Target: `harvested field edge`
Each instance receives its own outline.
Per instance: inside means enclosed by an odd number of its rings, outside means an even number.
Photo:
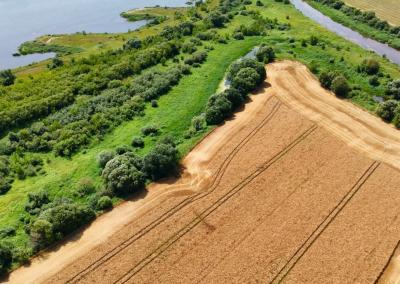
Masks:
[[[348,192],[341,200],[332,210],[324,220],[318,226],[307,239],[299,248],[279,272],[273,279],[270,283],[281,283],[284,279],[290,272],[297,263],[319,237],[345,207],[350,201],[357,193],[372,175],[380,165],[380,162],[374,161],[356,182],[353,186]]]
[[[229,154],[218,169],[214,178],[208,190],[204,192],[199,192],[185,199],[163,214],[160,217],[143,228],[137,233],[131,236],[117,246],[112,250],[108,252],[101,258],[75,275],[65,283],[76,283],[87,274],[94,270],[112,258],[146,234],[154,228],[172,216],[180,210],[195,201],[205,197],[212,193],[217,187],[230,163],[235,156],[251,139],[257,133],[273,118],[279,109],[282,103],[279,101],[276,102],[271,111],[261,122],[261,123],[254,128]],[[266,101],[268,102],[272,99],[276,99],[273,95]]]
[[[173,244],[187,233],[198,225],[205,218],[212,213],[237,193],[241,191],[244,187],[258,176],[264,172],[288,153],[292,149],[303,141],[319,127],[314,125],[308,129],[286,147],[274,156],[262,166],[225,194],[210,206],[201,212],[198,217],[193,220],[188,224],[178,231],[178,233],[171,237],[165,242],[136,265],[116,281],[113,283],[125,283],[128,281],[147,265],[153,261]]]

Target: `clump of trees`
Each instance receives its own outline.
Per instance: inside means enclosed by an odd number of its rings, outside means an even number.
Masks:
[[[259,48],[256,53],[256,57],[259,62],[266,63],[270,63],[274,61],[276,57],[275,52],[273,48],[265,45],[266,44],[262,44]]]
[[[11,266],[13,257],[11,249],[5,243],[1,242],[0,243],[0,275],[1,275],[9,270]]]
[[[321,86],[325,88],[330,90],[338,96],[338,97],[345,98],[347,97],[351,90],[351,88],[345,77],[338,72],[336,71],[330,71],[328,72],[321,72],[319,79]]]
[[[368,59],[364,59],[360,65],[358,66],[358,70],[359,72],[363,72],[369,75],[373,75],[378,74],[379,70],[380,70],[380,66],[379,62],[374,59],[370,58],[366,58]]]
[[[231,115],[234,110],[244,103],[247,97],[248,93],[252,91],[266,79],[266,72],[264,64],[254,59],[245,58],[237,61],[230,66],[227,74],[227,78],[231,83],[231,87],[221,93],[211,96],[206,106],[205,117],[207,124],[212,125],[218,124],[222,122]]]
[[[13,74],[11,70],[3,70],[5,71],[0,71],[0,84],[4,86],[9,86],[13,84],[14,84],[16,78],[14,74]]]
[[[392,122],[393,118],[394,119],[396,112],[397,107],[398,109],[399,103],[399,102],[395,100],[387,100],[379,105],[377,108],[376,112],[378,116],[382,118],[384,121],[388,122]]]
[[[343,76],[338,76],[332,81],[331,90],[339,97],[344,98],[348,95],[350,91],[350,87],[345,77]]]
[[[400,80],[395,80],[388,83],[385,93],[386,95],[387,96],[396,100],[400,100]]]
[[[115,195],[119,196],[128,194],[133,193],[144,188],[145,182],[145,175],[142,171],[143,165],[143,160],[139,157],[130,152],[123,154],[115,157],[107,163],[103,170],[102,175],[105,182],[105,186],[112,191]]]
[[[36,251],[45,247],[57,240],[60,240],[61,238],[93,220],[96,216],[94,211],[88,207],[84,205],[75,204],[65,200],[60,200],[62,201],[55,202],[40,212],[38,217],[31,225],[29,229],[32,243],[35,251]]]

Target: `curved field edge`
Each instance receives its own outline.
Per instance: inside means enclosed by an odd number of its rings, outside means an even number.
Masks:
[[[188,139],[183,139],[185,131],[189,129],[192,118],[202,112],[209,97],[214,93],[223,77],[227,68],[231,62],[244,55],[260,42],[261,38],[249,38],[244,41],[235,41],[227,45],[216,46],[215,50],[210,52],[207,62],[197,69],[193,69],[192,74],[182,79],[179,85],[171,90],[171,92],[159,99],[159,108],[148,107],[145,112],[145,116],[123,124],[114,131],[106,136],[104,140],[97,144],[86,152],[77,154],[70,161],[63,158],[51,158],[51,163],[44,166],[47,174],[22,181],[16,181],[10,191],[0,198],[0,225],[7,226],[18,224],[17,236],[12,239],[17,246],[23,246],[28,241],[28,237],[24,232],[22,224],[17,222],[19,215],[23,214],[27,193],[37,191],[43,188],[47,189],[51,195],[60,196],[71,194],[75,185],[81,178],[90,176],[98,184],[102,183],[97,162],[97,156],[103,149],[113,149],[118,146],[129,143],[134,135],[140,135],[140,130],[143,126],[153,123],[160,125],[162,133],[170,134],[183,142],[177,146],[183,156],[201,139],[201,135]],[[157,142],[150,138],[146,138],[146,146],[142,151],[147,152]]]

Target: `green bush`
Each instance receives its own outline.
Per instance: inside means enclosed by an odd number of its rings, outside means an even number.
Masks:
[[[153,180],[157,180],[166,176],[172,172],[176,171],[177,163],[177,150],[172,145],[168,144],[158,144],[144,157],[143,164],[143,169],[147,176]]]
[[[48,204],[50,201],[49,195],[47,191],[38,191],[40,192],[32,193],[28,193],[28,201],[25,206],[25,211],[26,211],[31,214],[38,214],[43,205]]]
[[[142,159],[132,153],[125,153],[125,154],[117,156],[107,163],[102,173],[106,188],[110,189],[113,193],[119,196],[135,192],[144,188],[145,182],[145,176],[142,171],[143,163]]]
[[[30,227],[30,236],[33,247],[35,251],[37,251],[49,245],[54,242],[56,237],[54,236],[52,224],[48,221],[43,219],[37,219]]]
[[[135,137],[133,138],[131,143],[132,147],[139,148],[143,148],[145,144],[143,138],[141,137]]]
[[[82,197],[85,196],[89,195],[95,192],[96,190],[96,188],[92,179],[88,177],[84,178],[82,178],[79,182],[76,190],[77,194]]]
[[[379,105],[376,111],[377,115],[387,122],[391,122],[393,119],[395,115],[395,111],[398,106],[399,106],[399,102],[398,102],[394,100],[389,100],[384,102]]]
[[[0,275],[4,274],[5,273],[11,268],[12,260],[13,257],[11,249],[6,245],[5,244],[0,242]]]
[[[206,121],[208,125],[216,125],[224,121],[224,119],[230,116],[232,111],[232,104],[228,99],[226,96],[217,94],[219,95],[214,95],[210,97],[206,108],[205,117]]]
[[[390,97],[396,100],[400,100],[400,80],[396,80],[389,82],[386,89],[385,94]]]
[[[331,71],[329,72],[321,72],[320,77],[319,75],[319,80],[321,84],[321,86],[327,89],[331,89],[331,86],[334,79],[338,76],[339,76],[339,72],[335,71]]]
[[[270,63],[274,61],[276,57],[274,50],[272,47],[269,47],[262,44],[256,53],[256,57],[259,62],[266,63]]]
[[[159,134],[159,128],[155,125],[148,125],[144,127],[141,130],[142,134],[145,136],[155,136]]]
[[[374,75],[378,73],[380,69],[380,65],[379,62],[374,59],[368,58],[366,59],[364,59],[359,67],[359,70],[368,74],[369,75]]]
[[[332,82],[331,90],[339,97],[346,98],[350,90],[350,88],[345,77],[341,76],[337,76]]]
[[[103,196],[98,199],[96,208],[99,210],[107,210],[113,207],[112,201],[110,197],[106,196]]]
[[[232,81],[237,74],[240,70],[248,67],[254,69],[255,69],[259,76],[257,83],[258,84],[262,83],[266,78],[266,72],[265,68],[263,64],[254,59],[246,58],[244,58],[233,63],[229,68],[227,74],[227,79],[231,81]]]
[[[229,88],[222,92],[222,95],[226,97],[231,103],[232,107],[231,106],[232,111],[236,109],[243,104],[245,100],[247,97],[247,93],[242,93],[238,90],[234,88]]]
[[[238,90],[242,93],[246,94],[253,90],[259,85],[260,81],[260,76],[255,69],[249,67],[245,67],[247,68],[240,69],[240,71],[236,74],[231,83],[232,87]]]
[[[112,151],[107,150],[100,152],[100,154],[98,156],[98,162],[100,167],[103,168],[104,168],[108,161],[109,161],[115,157],[115,153]]]
[[[8,86],[13,85],[16,78],[14,74],[10,71],[12,70],[3,70],[5,71],[0,71],[0,84],[4,86]]]

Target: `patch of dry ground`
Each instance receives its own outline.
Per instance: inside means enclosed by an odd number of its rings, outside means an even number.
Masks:
[[[399,172],[400,140],[398,132],[378,119],[348,103],[337,99],[321,87],[309,71],[299,63],[284,61],[268,65],[269,85],[252,97],[252,101],[232,119],[206,137],[184,160],[185,171],[181,179],[151,186],[148,195],[139,201],[124,204],[98,220],[84,232],[81,238],[49,254],[45,260],[35,260],[31,267],[18,270],[10,275],[10,282],[81,283],[240,283],[256,282],[321,283],[366,283],[392,276],[389,269],[382,273],[397,245],[400,234],[399,204],[400,200],[400,176]]]

